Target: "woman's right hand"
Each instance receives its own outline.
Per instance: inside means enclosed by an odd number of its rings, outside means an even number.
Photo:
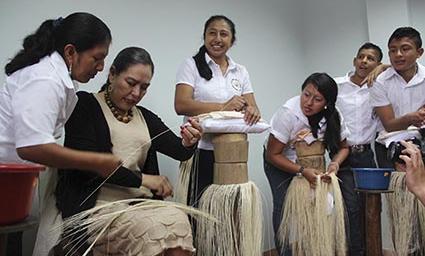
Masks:
[[[305,168],[302,174],[307,180],[310,184],[310,187],[314,189],[316,186],[317,181],[320,177],[321,172],[319,170],[311,168]]]
[[[156,175],[142,174],[142,185],[148,188],[153,191],[155,195],[160,196],[164,198],[171,196],[173,196],[173,188],[171,184],[166,176],[158,175]]]
[[[241,96],[234,95],[230,100],[223,104],[223,106],[222,110],[225,111],[241,111],[245,106],[247,104],[245,99]]]

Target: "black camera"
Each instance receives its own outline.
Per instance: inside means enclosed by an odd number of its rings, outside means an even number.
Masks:
[[[403,154],[402,151],[406,148],[398,141],[396,142],[391,142],[388,148],[387,153],[387,157],[392,163],[396,163],[396,162],[400,163],[404,163],[405,162],[398,157]],[[415,137],[410,139],[406,139],[405,142],[410,142],[417,146],[420,150],[422,154],[422,158],[424,158],[425,154],[425,140],[424,142],[425,134],[425,128],[421,128],[420,130],[419,128],[420,135],[421,133],[422,140],[419,139]]]

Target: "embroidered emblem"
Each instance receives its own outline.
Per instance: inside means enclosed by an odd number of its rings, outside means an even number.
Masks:
[[[231,82],[232,87],[237,91],[241,91],[242,90],[241,86],[242,88],[240,81],[237,79],[232,79]]]

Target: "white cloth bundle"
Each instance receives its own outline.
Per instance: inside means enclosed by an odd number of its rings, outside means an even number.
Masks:
[[[421,136],[418,127],[413,126],[409,126],[407,130],[398,131],[392,132],[387,132],[384,130],[380,131],[378,136],[376,140],[379,143],[384,145],[388,148],[391,143],[392,142],[396,142],[402,140],[412,139],[414,137],[420,139],[421,139]],[[420,127],[425,129],[425,126]]]
[[[244,120],[244,114],[240,112],[232,111],[216,111],[212,112],[198,116],[204,133],[261,133],[265,131],[271,127],[265,120],[261,119],[255,124],[251,125],[246,124]]]

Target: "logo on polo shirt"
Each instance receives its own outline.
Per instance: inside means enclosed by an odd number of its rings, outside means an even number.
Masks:
[[[237,91],[241,91],[243,89],[241,88],[242,86],[239,80],[237,79],[232,79],[231,82],[232,87]]]

